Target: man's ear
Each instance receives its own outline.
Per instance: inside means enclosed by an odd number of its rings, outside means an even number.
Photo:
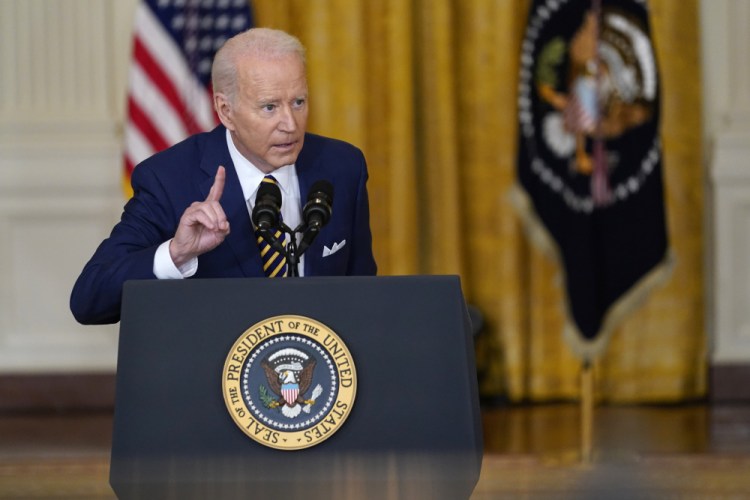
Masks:
[[[222,93],[214,93],[214,104],[215,110],[222,124],[230,131],[234,131],[234,126],[232,116],[232,106],[227,96]]]

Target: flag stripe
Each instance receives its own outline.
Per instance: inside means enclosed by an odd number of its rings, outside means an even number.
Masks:
[[[146,158],[158,152],[151,144],[148,138],[145,137],[139,128],[132,123],[127,123],[125,131],[125,151],[126,167],[128,172],[132,172],[133,168],[137,165],[137,158]]]
[[[180,110],[175,108],[165,99],[160,87],[156,86],[141,70],[140,66],[132,66],[130,83],[133,90],[130,100],[138,104],[142,113],[148,116],[150,121],[158,127],[165,140],[171,145],[185,138],[189,132],[179,115]]]
[[[166,137],[161,133],[171,130],[165,126],[165,120],[160,120],[156,115],[156,123],[151,119],[154,114],[153,112],[144,112],[144,108],[139,105],[136,101],[130,98],[129,103],[130,120],[133,127],[142,132],[143,138],[150,147],[149,155],[166,148],[172,143],[176,141],[178,136]],[[154,103],[154,107],[160,107],[158,103]],[[169,113],[166,109],[164,113]],[[147,104],[146,109],[149,109]]]
[[[212,100],[205,88],[193,74],[187,63],[186,55],[184,54],[165,30],[161,23],[151,10],[143,6],[140,16],[136,21],[136,37],[161,68],[168,79],[176,86],[182,105],[189,105],[194,116],[200,127],[205,130],[212,128],[215,124],[212,108]]]
[[[140,78],[148,78],[150,82],[161,94],[161,95],[174,110],[180,113],[178,116],[186,130],[190,133],[194,133],[199,131],[194,119],[187,112],[173,82],[156,62],[140,39],[136,39],[134,43],[134,56],[139,65],[134,67],[134,71],[138,73]],[[139,82],[143,84],[146,82]]]

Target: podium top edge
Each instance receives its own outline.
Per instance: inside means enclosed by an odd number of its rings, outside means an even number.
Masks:
[[[147,279],[129,280],[123,285],[127,288],[136,287],[158,283],[162,284],[193,283],[214,283],[229,282],[233,283],[244,282],[261,282],[272,283],[277,286],[286,283],[303,283],[307,284],[322,283],[339,283],[355,281],[368,282],[417,282],[426,281],[434,284],[441,283],[458,283],[460,288],[460,275],[385,275],[383,276],[319,276],[291,277],[270,280],[264,277],[234,277],[212,278],[192,278],[181,280],[169,280]]]

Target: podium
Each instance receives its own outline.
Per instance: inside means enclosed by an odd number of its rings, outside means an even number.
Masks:
[[[458,276],[400,276],[396,277],[317,277],[274,279],[257,278],[168,281],[149,280],[128,282],[124,285],[119,345],[110,482],[119,499],[151,498],[314,499],[467,499],[478,481],[483,449],[472,334]],[[314,319],[332,329],[347,346],[356,367],[356,397],[347,418],[331,436],[313,447],[291,451],[269,448],[250,438],[233,420],[222,390],[225,362],[237,339],[253,325],[267,318],[293,314]]]

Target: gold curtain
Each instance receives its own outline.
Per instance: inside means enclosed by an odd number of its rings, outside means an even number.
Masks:
[[[465,297],[483,312],[487,327],[476,343],[482,395],[537,401],[578,397],[579,362],[562,339],[563,301],[556,265],[529,244],[506,195],[515,181],[516,129],[516,90],[519,48],[527,15],[529,0],[252,0],[257,25],[283,29],[297,35],[307,47],[310,96],[310,131],[347,140],[361,147],[368,158],[374,247],[380,274],[460,274]],[[598,399],[616,402],[675,401],[703,396],[706,383],[702,256],[702,195],[699,37],[697,0],[649,0],[652,33],[662,76],[662,133],[669,234],[677,262],[672,278],[616,331],[607,351],[595,364]]]

